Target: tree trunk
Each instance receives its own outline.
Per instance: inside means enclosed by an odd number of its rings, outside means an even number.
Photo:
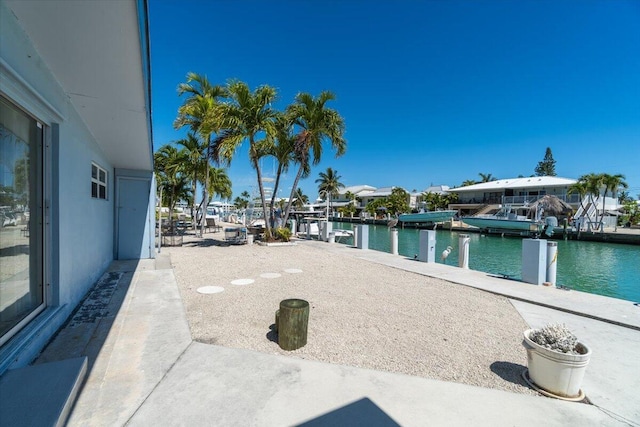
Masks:
[[[286,224],[288,220],[289,215],[291,206],[293,202],[294,195],[297,189],[297,186],[300,178],[302,174],[303,167],[301,165],[296,176],[296,178],[292,187],[292,190],[290,196],[289,201],[286,208],[285,213],[283,217],[283,223]]]
[[[250,157],[257,174],[258,184],[263,211],[263,215],[265,223],[265,230],[266,228],[265,236],[270,238],[271,234],[271,230],[269,218],[268,209],[264,192],[261,169],[259,163],[259,159],[253,155],[255,147],[254,136],[250,134],[249,139],[249,149]]]
[[[269,218],[267,211],[269,206],[266,204],[266,200],[264,192],[264,187],[263,187],[261,170],[258,161],[254,159],[254,168],[256,169],[259,189],[262,206],[265,223],[266,236],[271,236],[271,228]]]
[[[209,171],[208,154],[207,156],[205,185],[203,191],[203,195],[202,212],[200,228],[200,237],[204,237],[208,201],[208,195],[209,175]]]
[[[279,184],[280,178],[282,171],[282,164],[279,163],[274,187],[269,209],[270,213],[274,212],[275,203],[275,199],[279,188]],[[275,228],[275,217],[274,220],[274,224],[271,226]]]
[[[280,302],[280,308],[277,317],[277,321],[276,328],[278,332],[278,343],[281,348],[285,350],[294,350],[303,347],[307,342],[307,338],[309,311],[309,302],[299,299],[288,299]]]
[[[192,225],[192,229],[195,231],[197,227],[196,222],[196,211],[195,206],[196,202],[197,184],[197,165],[194,165],[194,175],[192,183],[192,198],[193,198],[190,209]]]

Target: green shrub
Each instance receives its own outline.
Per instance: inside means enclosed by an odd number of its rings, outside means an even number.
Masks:
[[[290,229],[282,227],[281,227],[274,229],[274,234],[276,238],[277,239],[285,242],[289,242],[292,233]]]

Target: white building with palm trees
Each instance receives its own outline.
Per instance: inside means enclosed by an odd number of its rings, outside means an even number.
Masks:
[[[0,375],[8,369],[28,365],[62,325],[114,259],[137,259],[155,257],[153,151],[151,117],[150,61],[147,4],[145,0],[98,1],[75,2],[58,0],[42,1],[0,0],[0,123],[1,183],[7,194],[7,207],[18,223],[0,231],[0,358]],[[44,395],[48,390],[36,390]]]
[[[356,185],[352,186],[342,187],[338,192],[337,196],[333,199],[332,204],[333,208],[342,207],[352,203],[358,209],[362,209],[362,200],[368,195],[374,192],[377,188],[367,185]]]
[[[508,204],[515,206],[524,206],[534,202],[539,198],[545,195],[553,195],[570,204],[577,210],[580,200],[580,196],[570,192],[570,187],[578,182],[574,179],[548,176],[538,176],[534,177],[522,177],[496,180],[467,186],[451,188],[449,192],[458,194],[458,201],[448,207],[457,210],[464,214],[488,213],[499,209],[501,205]]]

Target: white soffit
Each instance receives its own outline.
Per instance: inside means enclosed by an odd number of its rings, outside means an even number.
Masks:
[[[143,67],[141,46],[137,6],[136,0],[109,1],[105,0],[79,1],[75,0],[6,1],[42,58],[61,85],[81,117],[115,167],[121,168],[152,170],[152,148],[147,117],[145,71]]]

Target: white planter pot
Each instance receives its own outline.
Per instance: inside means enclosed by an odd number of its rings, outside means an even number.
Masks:
[[[585,354],[574,355],[562,353],[550,350],[530,340],[529,335],[532,329],[524,331],[524,338],[523,345],[527,352],[528,367],[530,379],[539,387],[555,395],[570,398],[574,398],[580,396],[580,389],[584,375],[587,366],[591,355],[591,351],[587,346],[580,342],[577,344],[582,346],[586,350]]]

